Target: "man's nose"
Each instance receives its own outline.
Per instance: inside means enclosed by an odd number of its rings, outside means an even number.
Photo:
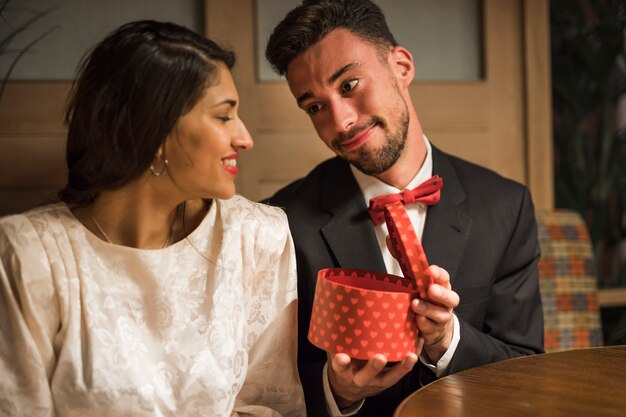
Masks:
[[[358,117],[356,110],[350,103],[345,100],[337,100],[337,101],[330,103],[330,115],[333,125],[333,129],[339,134],[347,131],[356,124]]]

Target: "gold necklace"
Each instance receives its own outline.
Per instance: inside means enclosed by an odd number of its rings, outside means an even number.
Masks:
[[[112,240],[110,239],[99,224],[94,216],[91,216],[92,220],[98,230],[108,243],[113,244]],[[165,242],[162,248],[166,248],[168,245],[172,236],[174,223],[176,222],[178,215],[178,211],[177,209],[176,214],[176,215],[172,224]]]
[[[182,205],[182,224],[183,234],[184,238],[197,254],[211,264],[220,269],[223,267],[210,259],[197,249],[188,236],[186,229],[185,221],[186,213],[186,200]],[[205,213],[205,217],[207,215],[212,203],[212,199],[211,201],[204,201],[205,205],[204,209]],[[206,287],[206,278],[203,289],[203,291]]]

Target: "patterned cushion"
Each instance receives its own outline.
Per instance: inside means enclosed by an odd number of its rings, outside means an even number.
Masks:
[[[539,264],[540,282],[545,324],[544,337],[544,345],[546,352],[598,346],[602,346],[602,333],[598,299],[596,274],[591,243],[586,226],[579,213],[568,210],[555,210],[537,213],[538,231],[542,257]]]

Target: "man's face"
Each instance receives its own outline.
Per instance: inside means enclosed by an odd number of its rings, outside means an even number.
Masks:
[[[319,136],[329,148],[368,175],[377,175],[386,171],[398,160],[406,143],[409,124],[409,111],[399,83],[388,57],[389,53],[382,54],[376,47],[345,29],[336,29],[307,51],[298,56],[288,65],[287,80],[300,108],[307,112]]]

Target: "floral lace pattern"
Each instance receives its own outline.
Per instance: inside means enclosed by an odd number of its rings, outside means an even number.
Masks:
[[[304,415],[304,400],[296,369],[297,320],[295,256],[286,218],[283,211],[236,196],[228,201],[216,200],[201,225],[185,239],[161,250],[142,250],[105,243],[85,228],[62,203],[0,219],[0,332],[0,414],[6,416],[157,416]]]

